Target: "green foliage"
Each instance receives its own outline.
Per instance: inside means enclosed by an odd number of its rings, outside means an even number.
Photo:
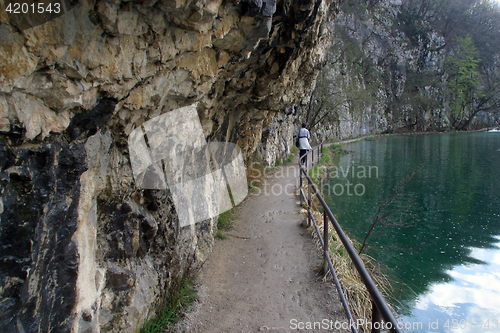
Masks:
[[[288,157],[284,162],[286,165],[286,163],[290,163],[293,159],[295,155],[294,153],[290,153]]]
[[[367,90],[374,91],[378,88],[376,83],[378,79],[378,74],[374,66],[372,59],[368,56],[365,53],[357,41],[349,37],[346,31],[342,31],[341,34],[344,47],[344,56],[350,66],[351,76],[354,78],[362,79],[364,84],[366,85]]]
[[[287,158],[283,158],[283,160],[281,157],[277,157],[275,161],[275,167],[289,163],[293,160],[293,158],[295,155],[292,151],[288,156]],[[294,148],[296,148],[291,150],[297,152],[298,150],[298,149],[294,144]]]
[[[232,228],[234,221],[232,218],[233,209],[229,210],[220,214],[219,213],[218,222],[218,229],[221,230],[229,230]]]
[[[219,230],[218,230],[216,234],[216,237],[222,240],[228,239],[227,238],[228,236]]]
[[[186,277],[174,282],[170,292],[170,297],[161,305],[156,317],[148,321],[139,331],[139,333],[163,333],[172,327],[181,317],[183,312],[187,307],[191,303],[196,299],[197,295],[194,286],[194,277]]]
[[[313,168],[309,170],[309,176],[315,184],[318,184],[320,179],[323,178],[323,174],[326,172],[326,168],[322,165],[316,164]]]
[[[330,149],[327,148],[329,147],[323,147],[322,154],[322,156],[320,160],[317,164],[315,164],[313,168],[308,171],[309,175],[313,181],[314,183],[318,183],[318,180],[322,178],[324,175],[326,171],[328,163],[331,161],[331,153]]]
[[[258,179],[252,179],[249,183],[249,191],[250,193],[255,191],[259,189],[260,189],[261,183],[262,182]]]
[[[345,58],[351,60],[352,64],[356,65],[360,68],[361,68],[361,64],[362,58],[366,56],[365,55],[363,51],[359,46],[356,41],[352,39],[343,31],[345,33],[342,33],[342,38],[344,45],[345,54]]]
[[[440,98],[441,90],[433,87],[439,87],[442,79],[442,74],[428,71],[430,72],[417,73],[407,78],[405,86],[405,90],[400,99],[393,100],[391,107],[395,109],[401,109],[402,107],[406,107],[407,113],[407,118],[405,119],[407,128],[416,131],[423,130],[423,126],[425,126],[423,114],[432,112],[439,109],[443,109],[443,100]],[[442,128],[433,128],[436,130],[440,130]]]
[[[469,11],[470,15],[470,23],[468,26],[467,33],[470,33],[480,53],[480,58],[487,63],[494,63],[495,59],[500,51],[500,40],[499,36],[500,28],[500,3],[493,1],[482,1],[478,3]]]
[[[432,31],[432,29],[428,23],[426,22],[421,14],[415,11],[411,11],[407,8],[403,8],[398,16],[398,20],[402,23],[403,29],[407,37],[411,40],[414,45],[419,45],[422,41],[425,46],[428,42],[428,33]]]
[[[343,148],[343,143],[334,143],[329,147],[332,157],[338,157],[347,154],[348,152],[347,150]]]
[[[222,231],[227,231],[232,229],[234,222],[233,215],[234,217],[234,209],[236,208],[234,208],[219,214],[218,221],[218,228],[217,232],[215,236],[216,237],[222,240],[227,239],[227,235]]]
[[[362,0],[343,0],[342,3],[342,9],[345,13],[352,14],[356,14],[356,16],[360,17],[364,17],[367,13],[367,5],[366,1]]]
[[[479,86],[480,74],[478,70],[478,65],[480,61],[479,57],[479,53],[470,36],[466,36],[465,38],[457,37],[458,47],[455,55],[448,56],[446,60],[447,68],[450,74],[450,78],[447,83],[451,93],[451,99],[450,107],[459,120],[467,118],[474,109],[473,104],[478,95],[477,87]]]
[[[331,150],[327,147],[323,147],[322,150],[322,157],[319,163],[322,164],[329,164],[331,161]]]
[[[348,152],[342,148],[342,144],[335,143],[327,147],[323,147],[322,153],[323,153],[321,158],[319,162],[309,171],[309,175],[313,181],[317,184],[322,178],[326,176],[327,169],[334,163],[334,158],[337,158]]]
[[[500,84],[498,84],[498,55],[500,51],[500,7],[497,2],[486,0],[412,0],[404,3],[400,17],[404,25],[403,29],[410,39],[412,35],[419,35],[425,32],[427,26],[445,38],[446,44],[438,49],[444,49],[448,55],[446,61],[445,74],[449,75],[447,86],[449,93],[447,99],[454,121],[453,125],[458,129],[465,129],[479,111],[499,113],[498,100],[500,100]],[[423,31],[419,25],[424,24]]]

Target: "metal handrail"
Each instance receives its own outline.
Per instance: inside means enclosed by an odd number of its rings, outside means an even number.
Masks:
[[[314,183],[307,173],[308,165],[307,161],[309,153],[312,155],[311,164],[311,168],[314,164],[314,150],[319,148],[318,155],[318,161],[321,159],[323,144],[315,147],[306,154],[306,162],[303,166],[299,158],[300,178],[300,205],[306,200],[308,208],[308,227],[311,226],[311,221],[313,222],[324,252],[325,268],[330,270],[334,279],[337,289],[348,318],[352,332],[357,333],[356,325],[354,321],[328,252],[328,221],[330,220],[337,234],[358,272],[372,299],[372,333],[379,333],[382,328],[386,329],[394,333],[402,333],[393,314],[364,265],[359,256],[342,229]],[[324,211],[324,235],[322,236],[312,213],[311,188],[323,207]],[[308,182],[308,194],[307,201],[302,186],[303,182],[302,175],[303,173]],[[385,320],[385,325],[382,327],[381,319]]]

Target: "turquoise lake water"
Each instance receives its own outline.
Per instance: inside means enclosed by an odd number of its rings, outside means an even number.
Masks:
[[[329,171],[330,177],[323,185],[323,192],[328,195],[329,204],[343,228],[358,241],[362,243],[381,205],[393,196],[395,191],[414,170],[421,169],[408,183],[397,198],[380,212],[386,218],[383,224],[378,224],[368,238],[367,253],[387,266],[395,299],[393,306],[407,326],[406,332],[500,332],[500,133],[479,133],[440,134],[382,137],[349,144],[343,147],[352,152],[342,157],[339,166]]]

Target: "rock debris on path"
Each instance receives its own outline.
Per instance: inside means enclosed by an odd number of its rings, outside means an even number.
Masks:
[[[324,283],[316,270],[321,264],[321,259],[309,233],[304,233],[304,229],[301,225],[307,217],[299,212],[298,198],[295,194],[298,188],[298,166],[295,164],[279,167],[265,179],[260,190],[253,193],[238,207],[234,225],[229,234],[249,239],[229,236],[226,240],[217,240],[209,259],[205,264],[198,280],[199,300],[183,322],[175,328],[179,332],[258,332],[262,331],[283,332],[323,332],[330,331],[338,332],[343,330],[324,328],[347,321],[336,290],[332,284]],[[320,329],[306,329],[308,324],[313,325],[321,323]]]

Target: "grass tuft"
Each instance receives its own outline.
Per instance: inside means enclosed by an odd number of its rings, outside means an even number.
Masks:
[[[221,231],[219,229],[216,234],[216,237],[219,239],[224,240],[228,238],[228,236]]]
[[[221,230],[226,231],[231,229],[234,223],[232,216],[233,211],[234,207],[233,209],[227,211],[220,214],[218,218],[218,229]]]
[[[289,154],[287,159],[285,159],[284,164],[286,164],[292,162],[293,159],[295,155],[294,153],[291,153]]]
[[[197,294],[194,285],[195,276],[187,276],[179,279],[173,283],[170,289],[170,297],[160,305],[159,309],[155,317],[146,322],[143,327],[139,331],[139,333],[156,333],[165,332],[170,329],[182,318],[183,314],[189,305],[197,298]]]
[[[318,184],[320,180],[326,177],[327,171],[330,166],[331,166],[332,160],[334,156],[335,150],[329,147],[322,147],[322,156],[319,162],[309,171],[309,175],[314,183]]]
[[[217,232],[215,236],[216,237],[222,240],[223,240],[227,239],[227,235],[222,231],[227,231],[232,229],[234,222],[233,215],[235,208],[233,208],[229,210],[220,214],[219,213],[218,222],[218,228]]]

